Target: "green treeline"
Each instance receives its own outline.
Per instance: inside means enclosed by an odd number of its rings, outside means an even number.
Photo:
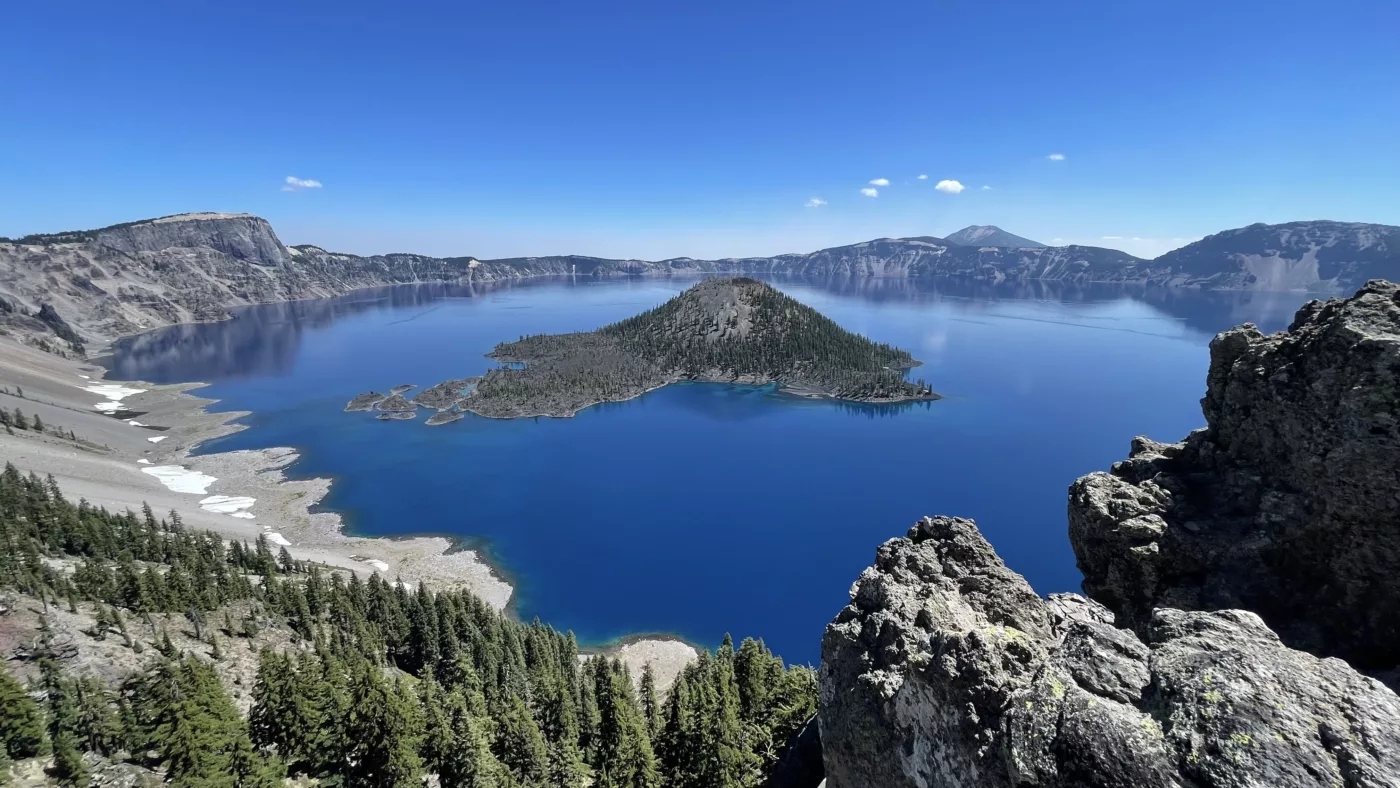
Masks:
[[[690,787],[758,785],[790,737],[815,710],[816,677],[808,667],[786,667],[759,642],[726,643],[692,663],[663,698],[649,669],[635,683],[621,662],[597,656],[580,661],[576,640],[539,622],[515,622],[466,592],[412,589],[304,563],[260,540],[250,545],[186,529],[176,515],[118,514],[65,500],[55,484],[7,468],[0,476],[0,584],[28,594],[36,605],[93,610],[95,637],[115,637],[142,655],[146,666],[117,687],[65,674],[45,628],[40,649],[41,686],[26,688],[0,670],[0,760],[53,754],[53,776],[65,785],[86,785],[89,753],[164,769],[168,782],[189,787],[279,785],[283,775],[314,777],[325,786],[418,786],[429,772],[444,786]],[[219,679],[220,663],[267,627],[287,627],[293,640],[287,648],[261,650],[250,713],[241,716]],[[153,619],[156,614],[183,616],[189,634],[212,645],[211,658],[179,653]],[[247,612],[237,620],[221,609],[235,601]]]

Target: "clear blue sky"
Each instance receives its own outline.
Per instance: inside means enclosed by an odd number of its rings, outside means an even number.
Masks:
[[[361,253],[396,251],[494,256],[564,252],[654,258],[774,254],[897,235],[945,234],[967,224],[995,224],[1028,237],[1114,246],[1150,256],[1210,232],[1258,221],[1328,218],[1400,224],[1400,4],[1393,0],[1247,0],[970,2],[854,0],[802,2],[381,2],[290,0],[221,3],[40,0],[5,4],[0,74],[0,236],[85,227],[185,211],[245,211],[269,218],[284,240]],[[321,187],[284,190],[289,177],[319,182]],[[943,179],[965,186],[959,194],[934,189]]]

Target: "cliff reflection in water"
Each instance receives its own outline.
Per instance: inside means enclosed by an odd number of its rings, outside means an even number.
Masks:
[[[248,306],[231,310],[231,318],[222,322],[171,326],[114,342],[112,354],[98,360],[108,368],[111,379],[170,383],[190,381],[213,381],[273,374],[289,370],[306,330],[325,328],[340,319],[371,311],[410,309],[453,298],[469,298],[518,286],[514,281],[470,284],[427,283],[368,289],[339,297]]]
[[[322,329],[341,319],[370,311],[418,308],[448,299],[472,298],[495,292],[539,287],[587,287],[599,281],[590,277],[552,277],[471,284],[424,283],[366,290],[335,298],[247,306],[233,310],[230,320],[207,324],[187,324],[160,329],[116,342],[111,355],[102,360],[113,379],[156,382],[213,381],[281,373],[290,368],[307,330]],[[791,286],[799,299],[804,288],[874,303],[947,303],[968,318],[982,312],[998,318],[997,308],[1011,302],[1036,301],[1070,306],[1126,299],[1142,302],[1181,321],[1184,326],[1207,337],[1238,323],[1253,322],[1266,333],[1286,328],[1297,308],[1308,299],[1307,294],[1217,291],[1039,281],[992,284],[947,278],[925,279],[867,277],[816,278],[760,276],[778,287]],[[694,280],[685,277],[672,280],[650,277],[645,280],[659,284],[675,281],[678,290]],[[1091,328],[1133,330],[1123,327],[1074,323]],[[892,411],[883,407],[877,415],[889,415]],[[500,340],[514,338],[508,331]],[[1067,320],[1076,320],[1070,309]]]
[[[951,278],[838,277],[825,279],[782,277],[760,277],[780,287],[785,283],[819,288],[839,296],[856,298],[874,303],[889,302],[931,303],[955,301],[960,309],[968,312],[993,311],[1001,303],[1019,301],[1043,301],[1070,305],[1100,303],[1128,298],[1147,304],[1181,321],[1185,327],[1211,336],[1225,329],[1247,322],[1254,322],[1265,334],[1283,330],[1291,323],[1298,308],[1313,297],[1304,292],[1267,292],[1208,290],[1042,280],[993,283]]]

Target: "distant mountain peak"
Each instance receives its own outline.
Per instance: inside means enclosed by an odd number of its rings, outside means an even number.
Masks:
[[[952,244],[962,246],[1024,248],[1043,248],[1048,245],[1006,232],[998,227],[990,225],[971,225],[947,236],[944,240]]]

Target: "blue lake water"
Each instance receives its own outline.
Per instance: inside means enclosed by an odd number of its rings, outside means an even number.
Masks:
[[[847,328],[908,349],[925,364],[912,374],[928,379],[946,400],[897,409],[795,399],[766,389],[700,384],[668,387],[627,403],[594,407],[570,419],[490,420],[471,416],[441,428],[341,412],[345,402],[360,392],[481,374],[493,364],[483,356],[498,342],[531,333],[587,330],[655,306],[693,280],[531,281],[485,289],[424,285],[361,292],[341,299],[248,307],[224,323],[174,327],[122,342],[110,362],[112,378],[166,382],[205,380],[220,409],[252,411],[248,430],[205,444],[204,452],[283,445],[303,451],[291,474],[335,479],[326,507],[343,513],[352,533],[380,536],[426,533],[455,534],[480,549],[517,585],[516,612],[576,631],[582,642],[604,642],[635,632],[668,632],[712,647],[726,634],[761,637],[791,661],[816,662],[823,627],[847,601],[847,590],[881,544],[927,513],[973,517],[1007,562],[1043,593],[1077,589],[1080,578],[1066,537],[1066,488],[1077,477],[1122,459],[1136,434],[1174,441],[1203,424],[1199,406],[1213,333],[1246,320],[1279,331],[1305,298],[1297,294],[1222,294],[1040,286],[1007,288],[902,280],[769,281]]]

